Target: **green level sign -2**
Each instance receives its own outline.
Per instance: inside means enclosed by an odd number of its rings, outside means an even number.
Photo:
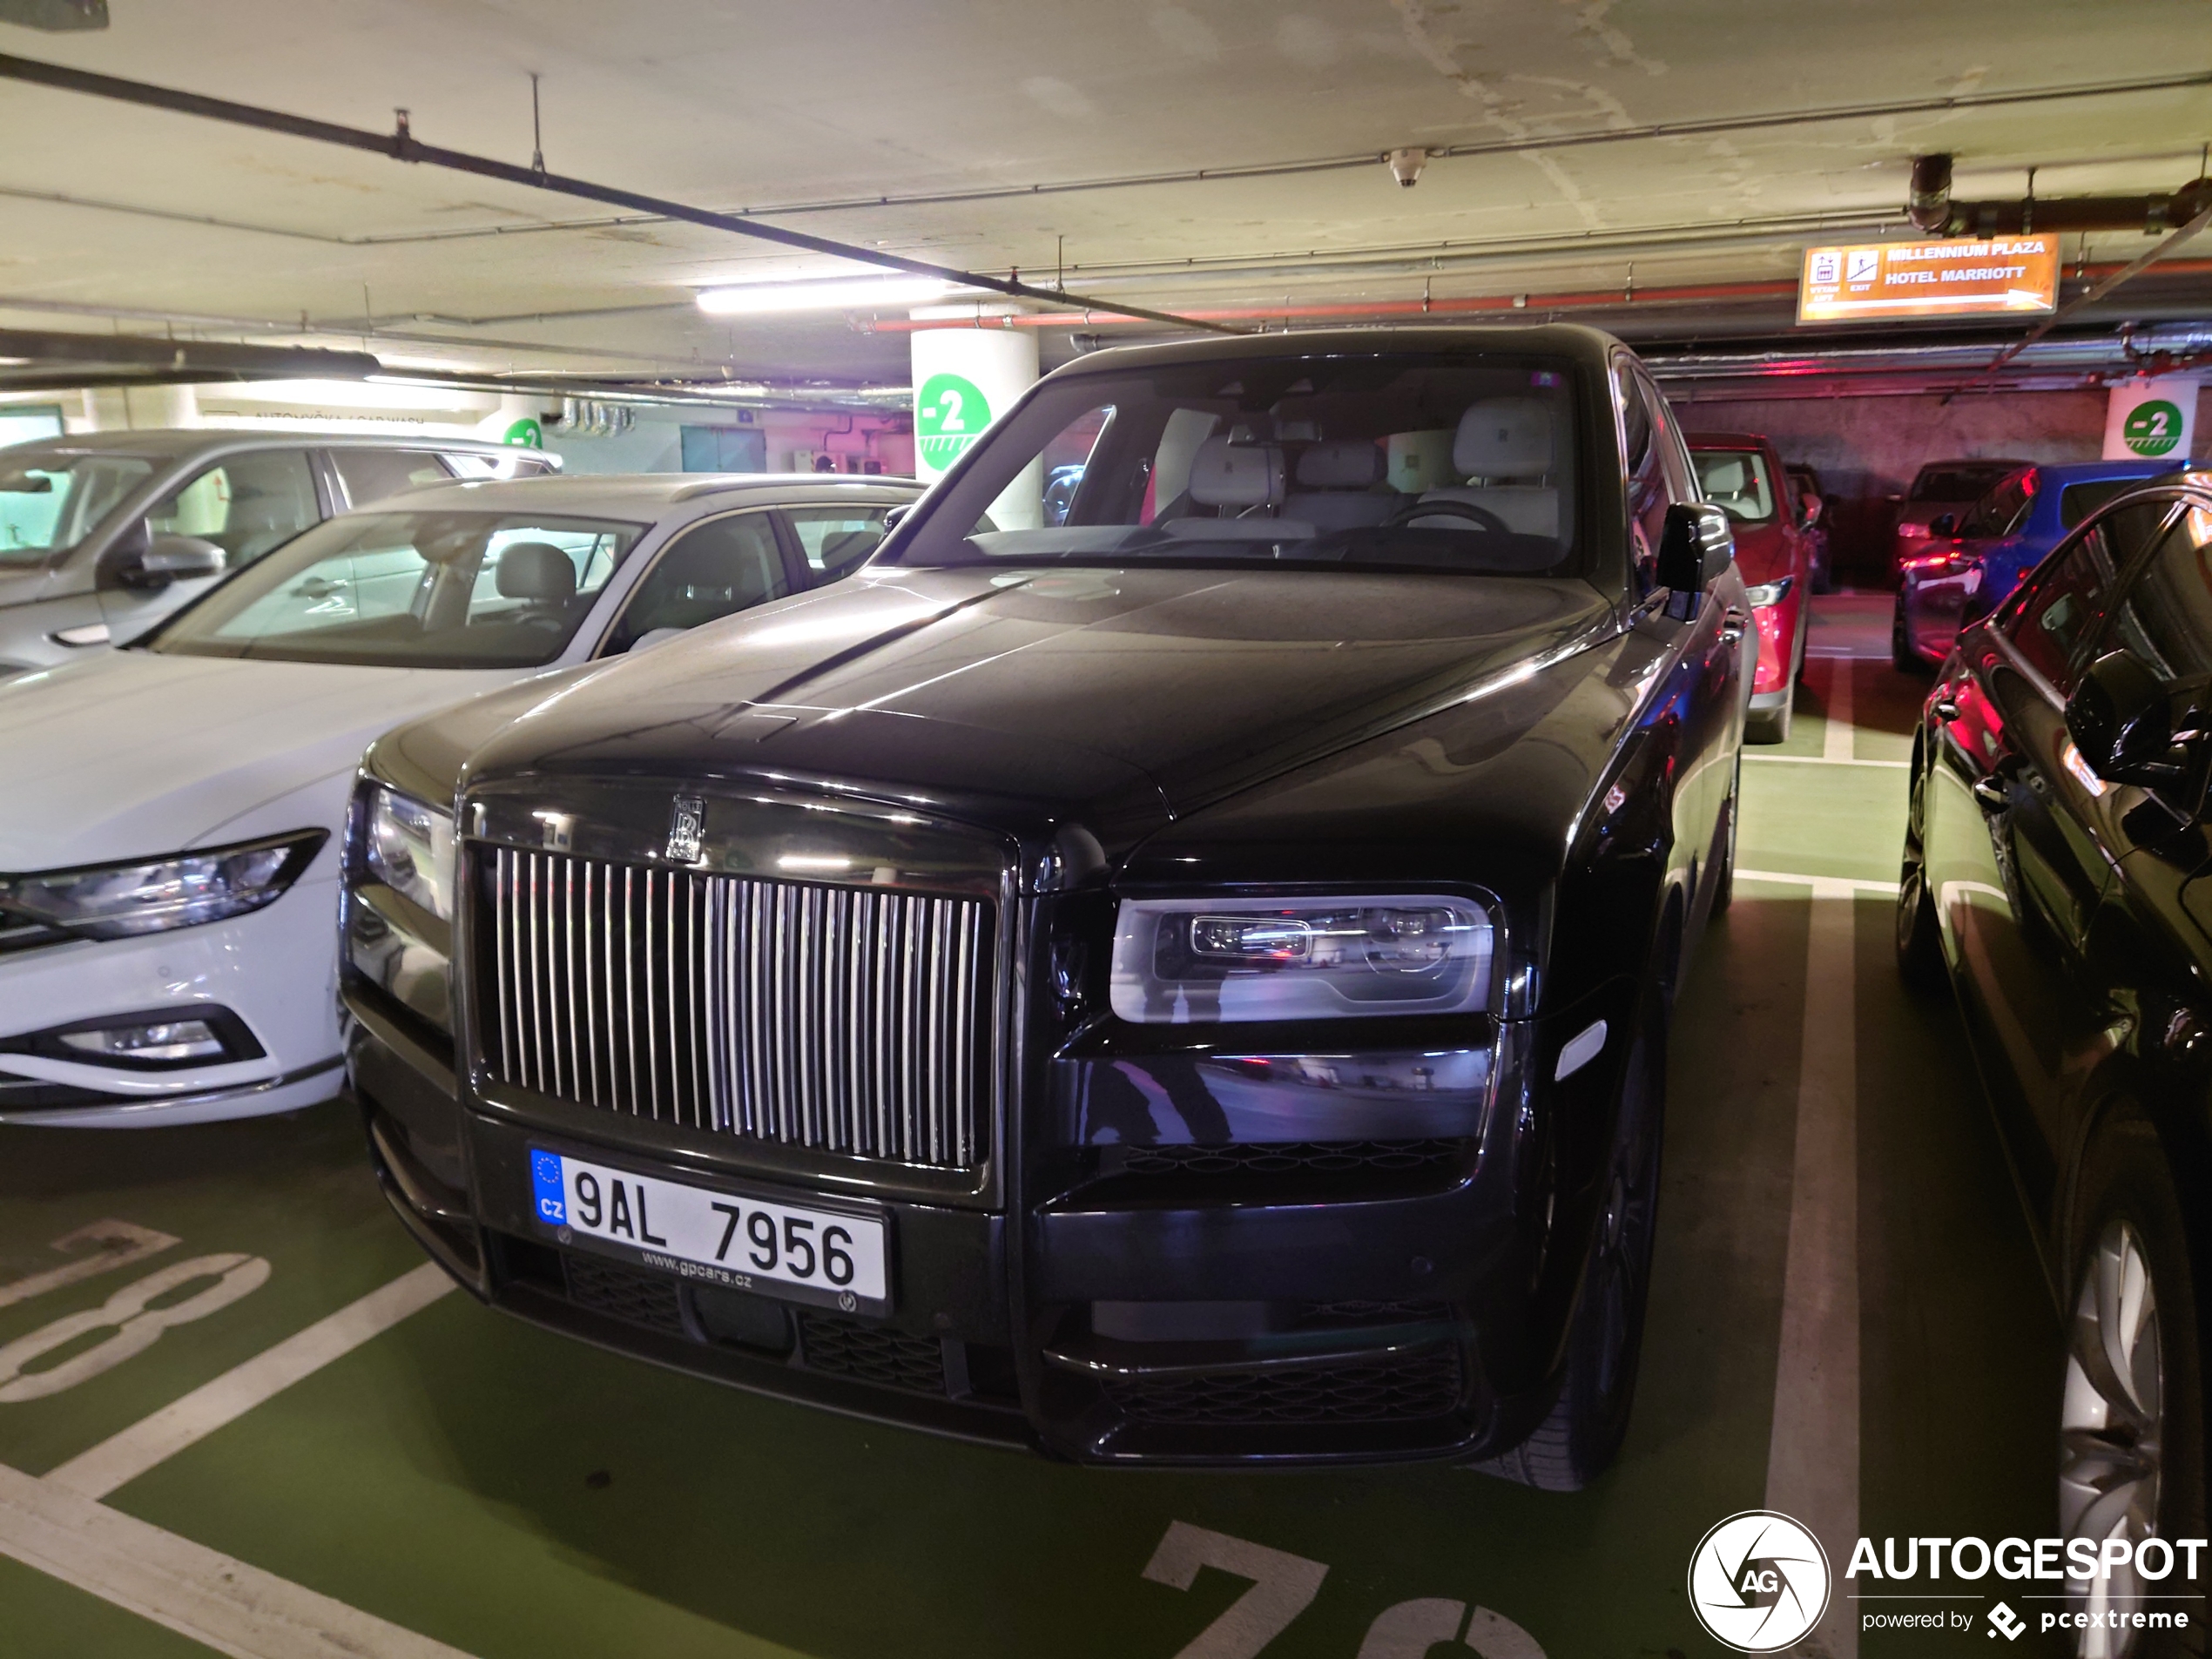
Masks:
[[[983,393],[971,381],[950,372],[931,375],[921,387],[916,407],[917,448],[922,462],[939,473],[949,468],[991,421],[991,411]]]
[[[2125,416],[2122,435],[2124,442],[2131,452],[2148,457],[2163,456],[2175,449],[2182,428],[2182,412],[2174,401],[2155,398],[2138,405]]]

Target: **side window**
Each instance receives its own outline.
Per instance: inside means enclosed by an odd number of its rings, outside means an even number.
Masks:
[[[1649,410],[1656,419],[1658,429],[1656,439],[1660,462],[1670,500],[1678,503],[1693,503],[1703,499],[1685,441],[1670,405],[1649,378],[1639,374],[1638,381],[1643,391]]]
[[[243,567],[320,520],[320,514],[309,461],[305,451],[279,450],[239,455],[203,471],[158,503],[147,516],[152,534],[179,534],[210,541],[226,550],[232,570]]]
[[[1614,367],[1615,394],[1620,401],[1627,462],[1630,510],[1634,523],[1632,555],[1639,594],[1649,591],[1656,578],[1656,555],[1663,535],[1665,514],[1669,502],[1668,482],[1660,452],[1664,446],[1664,428],[1656,422],[1639,379],[1625,359],[1615,359]]]
[[[2171,503],[2155,500],[2106,516],[2043,563],[2009,604],[1997,625],[2008,634],[2023,657],[2063,696],[2070,695],[2076,681],[2079,651],[2104,605],[2113,582],[2155,533]]]
[[[785,595],[791,590],[768,512],[751,512],[709,521],[682,533],[663,553],[634,590],[604,650],[609,655],[627,651],[646,634],[663,629],[689,629]]]
[[[2004,479],[1985,494],[1959,522],[1959,535],[1974,538],[1998,538],[2011,533],[2012,528],[2023,518],[2032,500],[2032,475],[2022,473]]]
[[[435,455],[428,452],[360,448],[334,448],[328,452],[351,507],[358,508],[409,489],[448,482],[450,475]]]
[[[849,506],[789,509],[786,515],[800,543],[811,572],[818,583],[837,580],[867,557],[884,536],[885,506]]]
[[[2123,649],[2143,663],[2165,684],[2201,685],[2212,677],[2212,514],[2199,509],[2185,512],[2159,543],[2115,610],[2097,649]]]

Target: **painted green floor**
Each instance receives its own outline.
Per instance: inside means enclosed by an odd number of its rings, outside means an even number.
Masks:
[[[1180,1520],[1327,1565],[1318,1596],[1265,1654],[1354,1659],[1377,1613],[1407,1598],[1442,1597],[1494,1608],[1527,1629],[1552,1659],[1718,1654],[1683,1602],[1689,1552],[1714,1521],[1763,1501],[1776,1372],[1808,942],[1807,889],[1747,881],[1709,938],[1677,1006],[1659,1248],[1636,1416],[1620,1467],[1586,1494],[1544,1496],[1454,1468],[1252,1476],[1082,1471],[770,1403],[555,1339],[450,1296],[153,1469],[106,1500],[121,1511],[485,1659],[603,1656],[1171,1659],[1245,1588],[1211,1570],[1182,1593],[1140,1576],[1169,1524]],[[1869,893],[1858,911],[1863,1532],[2048,1532],[2058,1332],[1950,1007],[1908,1001],[1888,962],[1889,902]],[[139,1135],[0,1130],[0,1285],[61,1261],[50,1241],[111,1217],[180,1239],[152,1264],[234,1252],[266,1259],[266,1284],[52,1398],[0,1404],[0,1463],[37,1475],[419,1262],[369,1183],[352,1116],[336,1106],[285,1120]],[[1896,769],[1760,761],[1746,765],[1742,865],[1777,872],[1893,880],[1906,774]],[[204,1652],[204,1649],[0,1557],[0,1656]],[[1858,759],[1902,759],[1923,685],[1872,660],[1855,666],[1852,745]],[[0,1346],[110,1296],[124,1272],[0,1308]],[[1817,660],[1791,741],[1769,753],[1822,755],[1828,662]],[[1861,1654],[1930,1650],[1926,1638],[1866,1637]],[[1825,636],[1847,641],[1864,619],[1840,605]],[[47,1366],[112,1335],[101,1329],[36,1362]]]

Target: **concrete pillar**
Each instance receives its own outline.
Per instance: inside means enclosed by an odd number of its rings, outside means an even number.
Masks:
[[[2168,374],[2154,376],[2141,376],[2114,384],[2109,392],[2101,458],[2187,461],[2191,456],[2200,377],[2193,374]]]
[[[914,394],[916,475],[927,484],[940,477],[1038,376],[1038,345],[1033,330],[987,326],[925,327],[910,335]],[[1035,529],[1042,524],[1042,473],[1041,458],[1015,478],[989,511],[1000,529]]]
[[[199,427],[200,421],[195,388],[189,385],[159,385],[124,388],[122,393],[121,424],[134,430]]]
[[[543,415],[559,408],[558,401],[526,395],[501,394],[497,409],[477,422],[475,435],[494,442],[523,443],[534,448],[543,448]]]

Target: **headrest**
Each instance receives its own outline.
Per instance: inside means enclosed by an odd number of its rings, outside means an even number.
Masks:
[[[1707,496],[1736,496],[1751,492],[1754,488],[1750,455],[1739,455],[1721,461],[1710,453],[1704,456],[1699,470]]]
[[[1375,442],[1362,441],[1338,441],[1317,444],[1300,454],[1297,465],[1297,481],[1306,488],[1367,488],[1381,482],[1386,473],[1386,456]]]
[[[498,556],[496,576],[497,591],[502,597],[547,602],[564,602],[574,597],[577,587],[576,569],[569,556],[556,546],[540,541],[510,543]]]
[[[1244,508],[1280,504],[1285,491],[1285,468],[1283,449],[1274,445],[1232,444],[1226,435],[1207,438],[1199,447],[1191,464],[1188,485],[1190,500],[1203,506]]]
[[[1484,399],[1469,406],[1460,419],[1453,439],[1453,464],[1460,475],[1494,480],[1538,476],[1550,470],[1553,456],[1553,418],[1551,407],[1541,400],[1522,397]]]

